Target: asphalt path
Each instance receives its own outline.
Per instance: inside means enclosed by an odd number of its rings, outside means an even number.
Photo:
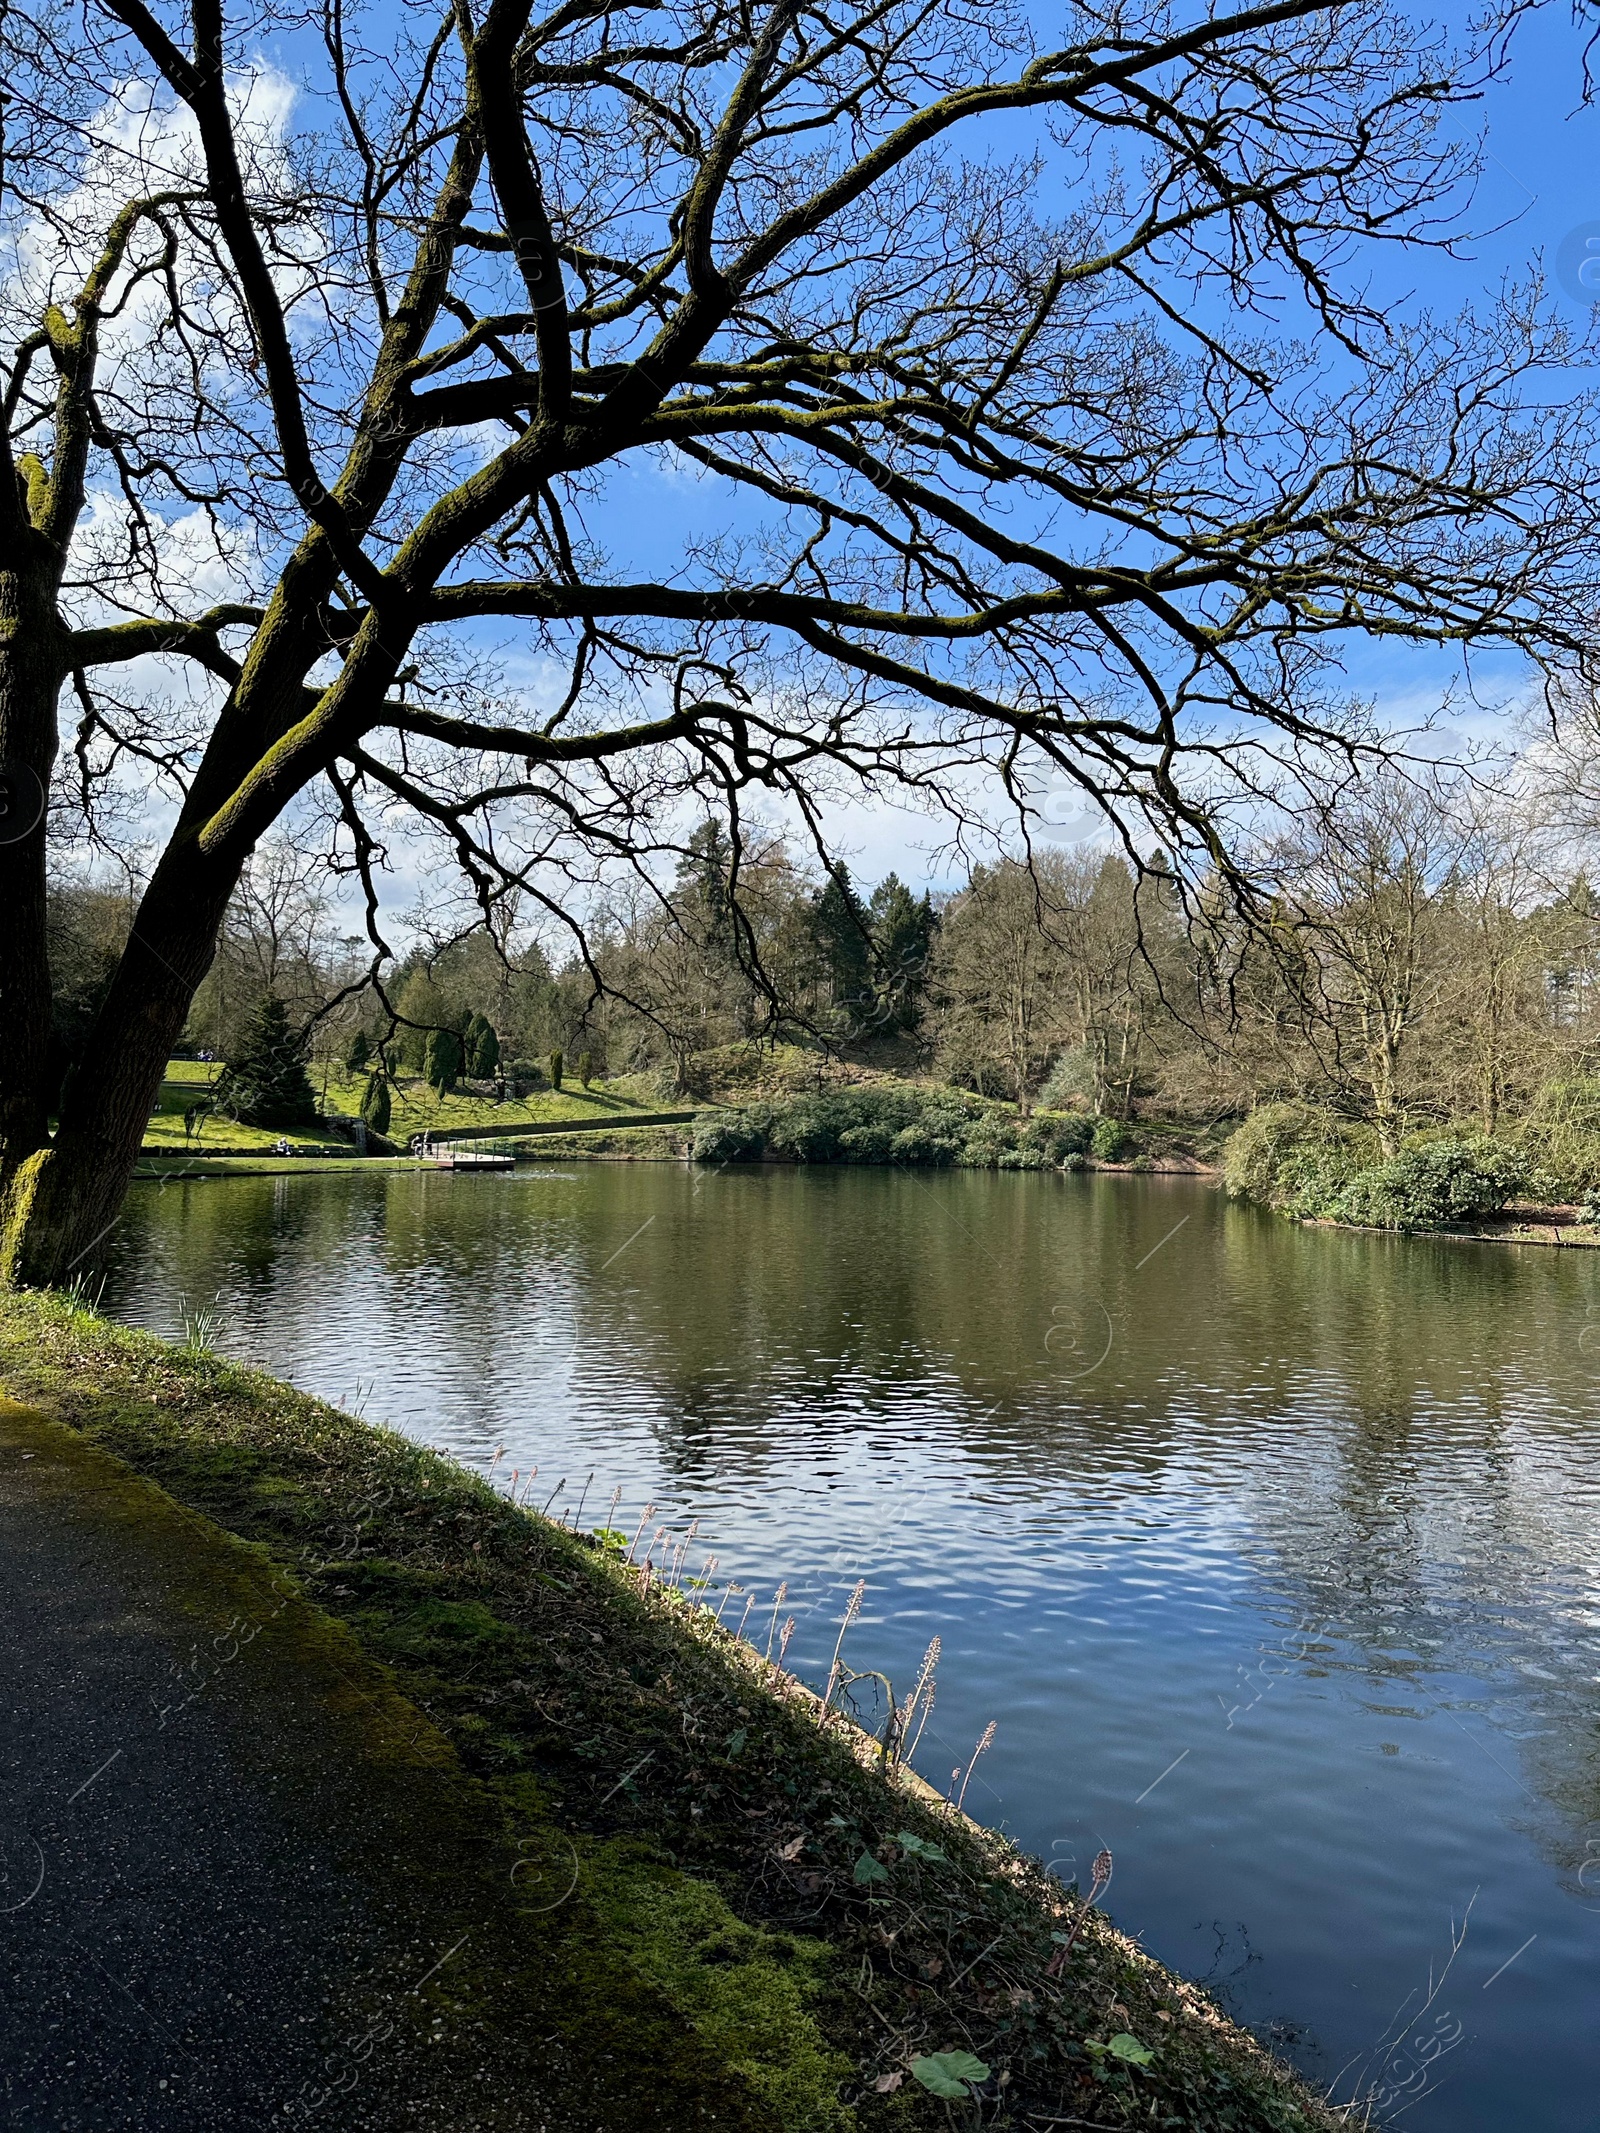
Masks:
[[[523,2039],[507,2057],[454,1996],[476,1922],[466,1891],[480,1865],[454,1759],[423,1718],[266,1564],[58,1424],[0,1402],[0,2124],[19,2133],[241,2133],[250,2128],[540,2127]]]

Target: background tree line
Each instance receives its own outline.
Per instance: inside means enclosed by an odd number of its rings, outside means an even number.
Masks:
[[[665,1095],[703,1095],[733,1070],[716,1057],[798,1042],[879,1069],[942,1079],[1032,1108],[1221,1120],[1273,1100],[1303,1100],[1372,1129],[1387,1156],[1417,1127],[1457,1120],[1493,1134],[1587,1074],[1600,1052],[1600,907],[1587,870],[1591,736],[1580,720],[1558,763],[1533,754],[1494,774],[1464,766],[1355,778],[1254,846],[1259,905],[1247,914],[1221,884],[1181,883],[1160,855],[1048,848],[978,866],[958,894],[916,893],[892,873],[869,890],[842,864],[809,867],[776,831],[747,838],[736,856],[715,820],[693,833],[669,883],[640,882],[596,903],[581,950],[558,962],[508,902],[493,925],[452,932],[415,913],[412,946],[376,989],[361,983],[365,952],[287,841],[259,852],[230,907],[217,960],[193,1003],[187,1043],[231,1058],[266,996],[281,1000],[311,1062],[525,1089],[566,1073],[655,1075]],[[134,907],[123,892],[61,881],[52,894],[57,1035],[66,1056],[82,1043]]]

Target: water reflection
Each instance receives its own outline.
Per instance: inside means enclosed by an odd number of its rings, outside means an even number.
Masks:
[[[1418,2129],[1591,2128],[1594,1991],[1600,1942],[1600,1832],[1595,1361],[1585,1354],[1600,1256],[1301,1231],[1239,1209],[1190,1181],[588,1165],[481,1179],[403,1173],[145,1187],[133,1202],[107,1307],[172,1333],[183,1305],[220,1299],[224,1347],[475,1462],[584,1486],[600,1516],[613,1484],[680,1534],[693,1516],[726,1570],[765,1599],[787,1577],[801,1669],[824,1670],[844,1592],[869,1578],[857,1658],[908,1676],[933,1631],[945,1639],[938,1705],[920,1760],[937,1782],[999,1720],[968,1801],[1071,1872],[1106,1842],[1117,1852],[1114,1911],[1158,1953],[1211,1983],[1323,2079],[1375,2083]],[[1414,2022],[1466,1916],[1466,1934],[1426,2017],[1459,2025],[1417,2082]]]

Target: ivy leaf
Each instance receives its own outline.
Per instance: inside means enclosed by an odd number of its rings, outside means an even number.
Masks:
[[[983,2061],[964,2049],[913,2058],[911,2065],[912,2076],[928,2091],[943,2098],[965,2100],[968,2095],[967,2083],[987,2081],[990,2069]]]
[[[888,1869],[868,1851],[863,1851],[855,1863],[853,1874],[854,1881],[861,1886],[886,1881],[890,1878]]]
[[[931,1862],[947,1862],[948,1855],[942,1848],[909,1832],[901,1831],[896,1834],[894,1841],[908,1857]]]
[[[1145,2067],[1152,2063],[1154,2052],[1129,2033],[1123,2032],[1113,2036],[1109,2041],[1108,2051],[1118,2059],[1135,2066]]]

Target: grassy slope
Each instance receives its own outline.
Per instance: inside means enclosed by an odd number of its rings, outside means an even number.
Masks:
[[[171,1059],[160,1090],[157,1113],[147,1123],[143,1142],[146,1150],[172,1150],[175,1154],[220,1148],[270,1151],[281,1138],[289,1138],[296,1146],[336,1148],[347,1153],[351,1144],[346,1139],[319,1126],[297,1128],[287,1134],[281,1130],[254,1127],[216,1116],[205,1121],[200,1135],[192,1144],[186,1141],[182,1113],[199,1099],[222,1070],[216,1063]]]
[[[999,1839],[947,1818],[913,1780],[890,1783],[864,1764],[864,1740],[839,1723],[818,1731],[816,1702],[675,1593],[652,1590],[601,1545],[516,1509],[482,1482],[392,1433],[364,1425],[265,1377],[114,1327],[53,1297],[0,1297],[0,1384],[57,1414],[302,1582],[452,1743],[531,1906],[524,1928],[539,1948],[505,1955],[507,1991],[527,1973],[565,1981],[536,2017],[554,2022],[575,2069],[590,2063],[612,2097],[646,2091],[680,2123],[801,2133],[977,2123],[976,2102],[946,2107],[905,2076],[914,2054],[967,2048],[991,2068],[980,2117],[992,2125],[1202,2128],[1224,2133],[1333,2127],[1339,2121],[1216,2010],[1092,1914],[1060,1977],[1048,1973],[1073,1902],[1040,1869]],[[1154,2053],[1143,2069],[1108,2051],[1125,2034]]]
[[[538,1092],[525,1099],[498,1104],[490,1097],[465,1088],[441,1096],[419,1077],[403,1077],[395,1088],[390,1137],[402,1143],[418,1132],[476,1125],[502,1125],[509,1131],[528,1123],[618,1119],[663,1108],[658,1099],[627,1090],[601,1086]],[[182,1116],[222,1070],[214,1063],[173,1058],[162,1085],[158,1111],[148,1124],[144,1140],[146,1150],[204,1153],[211,1148],[268,1152],[285,1136],[297,1146],[348,1149],[348,1141],[320,1127],[298,1128],[285,1135],[280,1130],[246,1126],[224,1118],[208,1119],[197,1142],[186,1144]],[[324,1097],[321,1069],[312,1073],[320,1104],[330,1115],[353,1117],[359,1113],[366,1078],[330,1072]]]
[[[576,1085],[557,1092],[546,1089],[500,1104],[465,1087],[441,1096],[419,1077],[402,1077],[393,1097],[390,1137],[401,1142],[416,1133],[479,1125],[504,1126],[509,1133],[521,1124],[624,1118],[631,1112],[648,1114],[666,1107],[656,1098],[599,1084],[586,1092]],[[350,1116],[358,1113],[365,1078],[334,1075],[329,1077],[327,1108]]]

